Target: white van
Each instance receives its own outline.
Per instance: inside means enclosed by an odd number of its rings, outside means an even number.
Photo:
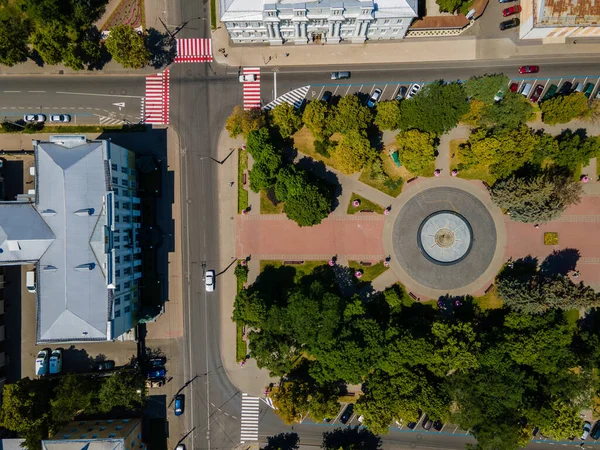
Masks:
[[[521,91],[521,94],[527,98],[528,98],[532,88],[533,84],[531,83],[524,83],[522,87],[520,93]]]
[[[36,291],[35,276],[35,272],[33,271],[28,271],[26,274],[26,285],[28,292],[33,293],[37,292]]]

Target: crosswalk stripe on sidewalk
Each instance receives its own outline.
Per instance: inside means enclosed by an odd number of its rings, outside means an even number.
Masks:
[[[247,396],[249,395],[243,392],[242,397],[241,424],[240,444],[244,444],[248,441],[258,441],[259,421],[260,407],[259,403],[260,401],[259,397]]]
[[[191,39],[176,39],[177,45],[177,55],[173,62],[180,63],[213,62],[211,39],[207,38],[193,38]]]
[[[146,92],[144,106],[144,110],[142,116],[142,122],[152,124],[169,124],[169,68],[162,73],[150,75],[146,77]]]
[[[243,75],[247,75],[256,74],[256,81],[243,82],[243,97],[244,109],[247,110],[255,108],[260,108],[261,103],[260,88],[260,68],[243,68]]]

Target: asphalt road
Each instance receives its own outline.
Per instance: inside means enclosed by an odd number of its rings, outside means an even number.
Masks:
[[[0,115],[12,121],[27,113],[59,114],[72,114],[73,122],[84,124],[101,123],[100,118],[106,123],[111,123],[110,119],[117,121],[138,123],[141,115],[141,100],[145,94],[145,78],[136,76],[122,76],[112,77],[88,75],[84,76],[54,76],[41,79],[33,76],[21,77],[4,77],[0,94]]]

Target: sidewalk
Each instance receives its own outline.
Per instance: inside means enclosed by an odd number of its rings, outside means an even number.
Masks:
[[[218,28],[212,34],[213,57],[218,64],[234,67],[323,65],[328,66],[359,64],[373,64],[488,60],[503,60],[532,58],[566,56],[574,57],[587,55],[595,56],[600,53],[600,44],[580,42],[576,45],[570,44],[528,44],[518,45],[508,38],[488,39],[479,39],[475,36],[430,38],[413,38],[400,41],[382,42],[367,41],[363,44],[349,44],[344,43],[336,45],[314,44],[302,45],[286,44],[282,46],[230,44],[228,32],[220,23]],[[217,50],[224,47],[226,56]]]

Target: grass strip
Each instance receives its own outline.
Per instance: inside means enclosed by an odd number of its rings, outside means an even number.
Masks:
[[[377,214],[383,214],[384,210],[384,207],[364,197],[353,192],[349,201],[347,209],[347,213],[349,215],[358,213],[363,210],[371,210]],[[361,204],[357,207],[353,207],[353,200],[359,200]]]
[[[216,0],[211,0],[210,5],[210,12],[211,28],[213,31],[216,30],[217,25],[216,14]]]
[[[275,206],[268,197],[266,191],[260,191],[260,214],[283,214],[284,203],[280,202]]]
[[[248,167],[248,154],[246,149],[240,148],[238,151],[238,214],[241,214],[242,210],[249,208],[248,207],[248,191],[244,187],[244,173]]]
[[[246,359],[247,353],[247,349],[246,342],[243,336],[243,324],[236,322],[236,362],[240,362]]]
[[[370,282],[372,281],[386,271],[388,268],[384,266],[383,261],[381,261],[373,265],[369,266],[362,266],[359,261],[352,261],[352,260],[348,263],[350,268],[355,272],[359,269],[363,270],[363,274],[359,281],[366,282]]]

